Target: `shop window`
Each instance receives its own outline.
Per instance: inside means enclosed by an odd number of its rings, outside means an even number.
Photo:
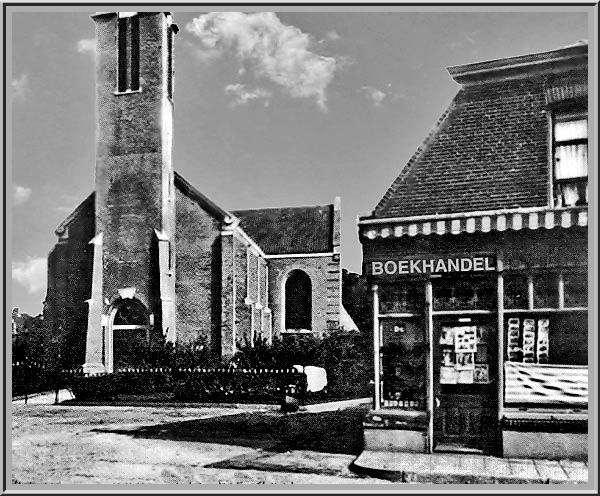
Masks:
[[[528,281],[526,276],[520,275],[506,275],[504,278],[504,307],[507,309],[528,309]]]
[[[565,313],[566,314],[550,313],[542,315],[536,314],[507,318],[505,322],[506,336],[505,348],[507,361],[520,363],[566,365],[587,365],[587,314],[583,312]]]
[[[426,369],[425,352],[425,330],[423,320],[396,320],[386,319],[382,324],[382,345],[381,349],[382,361],[382,398],[384,407],[396,407],[421,410],[425,409],[425,373]]]
[[[491,309],[495,306],[496,296],[496,290],[494,282],[490,277],[463,277],[458,278],[448,278],[436,279],[433,283],[433,311],[477,310]]]
[[[583,307],[588,307],[588,287],[587,272],[583,271],[568,271],[563,274],[564,288],[564,308]]]
[[[424,285],[421,283],[402,282],[394,285],[383,285],[380,289],[380,313],[384,314],[395,313],[417,313],[423,310],[425,295]]]
[[[588,201],[588,165],[587,150],[588,132],[586,115],[556,114],[554,118],[554,148],[553,152],[554,162],[554,207],[566,207],[580,205],[586,205]]]
[[[310,277],[304,272],[300,270],[292,270],[285,283],[285,330],[310,330],[312,327],[312,287]]]
[[[535,275],[533,279],[534,308],[558,308],[558,278],[557,274],[551,273],[542,273],[544,274]]]

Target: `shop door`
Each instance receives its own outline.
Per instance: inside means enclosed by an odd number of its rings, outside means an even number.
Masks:
[[[497,421],[497,350],[495,326],[485,322],[471,323],[451,322],[438,322],[434,328],[434,451],[453,451],[474,450],[486,453],[494,453],[496,445]]]

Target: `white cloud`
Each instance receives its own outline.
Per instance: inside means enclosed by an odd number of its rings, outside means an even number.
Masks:
[[[333,31],[329,31],[326,35],[326,39],[333,41],[339,40],[341,37],[336,31],[332,30]]]
[[[32,191],[30,188],[18,185],[13,185],[13,204],[17,205],[21,205],[27,202],[31,195]]]
[[[47,259],[39,257],[40,258],[29,257],[23,262],[12,262],[12,279],[16,281],[27,289],[29,293],[35,293],[40,292],[46,289],[47,281]]]
[[[371,100],[374,106],[381,106],[383,102],[387,95],[386,93],[375,87],[371,86],[364,86],[360,88],[369,100]]]
[[[76,45],[76,49],[78,53],[89,53],[94,55],[96,51],[96,39],[91,38],[89,39],[80,39]]]
[[[233,95],[236,97],[231,106],[233,107],[246,104],[253,100],[257,100],[264,99],[263,103],[266,108],[270,104],[271,92],[262,88],[248,89],[242,84],[237,83],[227,85],[224,89],[225,95]]]
[[[374,106],[381,107],[385,101],[393,102],[404,97],[402,95],[397,93],[392,90],[392,84],[388,83],[386,86],[385,91],[373,86],[362,86],[360,89],[365,96],[372,102]]]
[[[27,74],[22,74],[17,78],[12,80],[12,95],[13,101],[20,102],[24,102],[27,98],[29,91],[29,80]]]
[[[263,12],[248,14],[240,12],[214,12],[197,17],[185,27],[200,40],[200,57],[206,60],[228,54],[236,56],[243,67],[257,78],[267,79],[281,87],[291,96],[297,98],[315,98],[321,109],[326,110],[326,89],[333,79],[337,66],[336,58],[321,55],[310,50],[314,43],[309,34],[303,32],[297,27],[283,24],[274,12]]]

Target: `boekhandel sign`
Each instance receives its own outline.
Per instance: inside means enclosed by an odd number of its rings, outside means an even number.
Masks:
[[[371,260],[366,262],[367,276],[391,277],[419,275],[420,274],[439,274],[496,271],[496,262],[495,257],[489,256],[469,256],[457,257],[416,258]]]

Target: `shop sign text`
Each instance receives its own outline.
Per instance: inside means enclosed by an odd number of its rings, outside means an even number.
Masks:
[[[486,256],[479,256],[475,257],[457,257],[447,258],[413,259],[385,260],[367,262],[367,267],[369,276],[388,276],[454,273],[496,271],[496,266],[494,257]]]

